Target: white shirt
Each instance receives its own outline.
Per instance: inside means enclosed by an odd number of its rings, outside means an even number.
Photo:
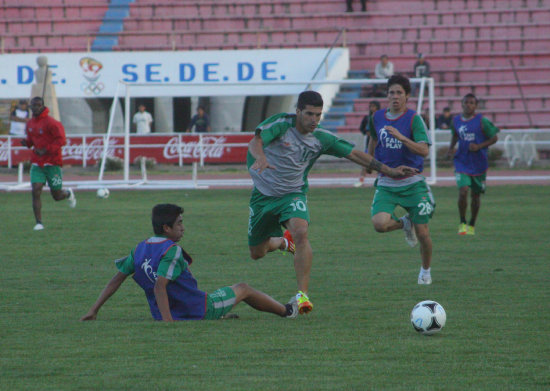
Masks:
[[[26,123],[24,122],[11,121],[10,125],[10,129],[9,133],[12,135],[25,136]],[[28,119],[29,117],[29,111],[27,110],[21,110],[17,107],[12,114],[19,118],[23,118]]]
[[[394,67],[392,62],[388,61],[388,63],[384,67],[381,62],[378,63],[375,68],[375,76],[376,78],[380,78],[382,79],[391,77],[394,73]]]
[[[153,121],[151,114],[146,111],[142,112],[137,111],[139,112],[136,112],[133,118],[133,123],[136,124],[137,132],[139,134],[147,134],[151,132],[151,128],[150,125]]]

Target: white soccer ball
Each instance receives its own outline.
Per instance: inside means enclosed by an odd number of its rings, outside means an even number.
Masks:
[[[97,197],[105,199],[108,198],[110,193],[108,189],[106,188],[99,188],[97,191]]]
[[[412,310],[411,315],[411,323],[415,330],[424,335],[431,335],[440,331],[445,326],[446,320],[446,313],[443,307],[437,302],[430,300],[425,300],[415,305]]]

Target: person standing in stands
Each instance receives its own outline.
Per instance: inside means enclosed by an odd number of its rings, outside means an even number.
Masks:
[[[197,110],[197,114],[193,116],[190,123],[188,128],[187,128],[186,132],[190,132],[193,130],[194,133],[206,133],[211,131],[209,118],[205,111],[205,108],[202,106],[198,106]]]
[[[415,64],[414,65],[414,69],[415,77],[418,78],[426,77],[430,77],[430,64],[425,60],[425,56],[421,53],[420,52],[417,56],[417,60]]]
[[[374,74],[376,79],[387,79],[394,75],[394,66],[387,55],[383,54],[380,58],[380,62],[375,66]],[[383,89],[384,83],[379,84],[373,84],[371,95],[375,97],[383,97],[384,95]]]
[[[151,125],[153,121],[153,117],[150,113],[146,111],[145,105],[141,104],[138,107],[138,112],[136,112],[133,118],[133,122],[136,126],[136,134],[147,134],[151,133]]]
[[[8,134],[18,136],[25,136],[25,132],[26,124],[30,119],[30,115],[27,100],[22,99],[16,107],[10,114],[10,130]]]
[[[346,3],[347,7],[346,12],[353,12],[353,9],[352,4],[353,0],[346,0]],[[361,4],[361,12],[365,12],[367,11],[366,6],[366,0],[360,0]]]
[[[371,119],[372,115],[381,108],[380,101],[374,100],[369,103],[369,114],[365,115],[363,118],[359,128],[360,132],[364,135],[365,144],[365,152],[368,152],[369,135],[368,134],[368,125]],[[359,179],[354,185],[354,187],[359,187],[363,186],[365,178],[368,170],[364,167],[362,167]]]
[[[417,78],[430,77],[430,64],[425,60],[425,56],[420,52],[417,56],[417,60],[414,65],[414,77]],[[412,86],[411,95],[417,95],[419,88],[419,84],[415,82]]]
[[[447,130],[445,129],[450,129],[452,125],[453,116],[452,115],[449,107],[445,107],[443,110],[443,113],[438,116],[436,120],[436,128],[438,129]]]

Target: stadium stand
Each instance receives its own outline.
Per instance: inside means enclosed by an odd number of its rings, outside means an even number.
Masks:
[[[448,105],[455,112],[459,111],[461,95],[471,91],[479,95],[484,113],[500,127],[547,127],[549,120],[547,100],[544,95],[550,84],[550,0],[408,0],[405,8],[401,0],[369,0],[367,12],[345,13],[345,2],[338,0],[296,1],[284,0],[206,0],[199,2],[188,0],[86,0],[71,1],[55,0],[41,5],[29,0],[0,0],[0,31],[2,51],[10,53],[28,52],[90,50],[213,50],[236,49],[328,47],[341,29],[346,28],[340,44],[350,48],[351,62],[350,77],[370,76],[381,54],[388,54],[397,72],[411,75],[417,53],[425,54],[436,82],[437,111]],[[342,90],[325,124],[335,131],[356,131],[369,101],[359,90]],[[510,64],[512,58],[522,87],[520,91]],[[524,111],[521,91],[525,97],[532,125]]]
[[[109,0],[78,0],[66,5],[64,0],[56,0],[40,3],[33,1],[22,1],[4,0],[0,2],[0,40],[2,53],[49,52],[89,51],[92,42],[98,32],[109,5]]]

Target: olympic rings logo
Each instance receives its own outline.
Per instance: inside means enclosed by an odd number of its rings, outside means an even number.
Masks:
[[[101,92],[105,87],[105,85],[101,82],[97,83],[93,82],[88,83],[84,82],[81,85],[81,90],[87,95],[99,95]]]

